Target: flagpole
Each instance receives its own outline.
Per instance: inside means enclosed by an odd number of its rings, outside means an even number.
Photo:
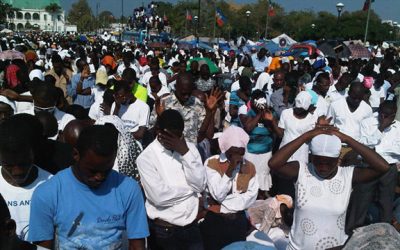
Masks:
[[[188,20],[187,19],[188,12],[186,9],[185,18],[185,27],[183,36],[186,37],[187,31]]]
[[[270,4],[269,0],[267,0],[267,15],[266,20],[265,35],[265,40],[267,40],[268,26],[269,20],[269,16]]]
[[[198,14],[197,29],[197,33],[196,31],[197,35],[196,33],[197,37],[197,45],[199,45],[199,41],[200,25],[200,20],[201,20],[200,16],[201,0],[198,0]]]
[[[364,39],[364,43],[366,43],[367,39],[369,24],[370,17],[370,13],[372,6],[372,1],[370,0],[368,0],[368,10],[367,19],[365,33]]]
[[[212,2],[214,3],[214,19],[213,17],[214,22],[212,23],[214,23],[213,30],[213,38],[215,41],[216,31],[216,1]]]

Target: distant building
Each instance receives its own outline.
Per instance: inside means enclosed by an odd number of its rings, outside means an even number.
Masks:
[[[46,7],[53,3],[61,5],[59,0],[3,0],[3,2],[7,3],[20,10],[16,12],[8,14],[7,19],[9,29],[18,31],[25,30],[30,30],[34,29],[46,31],[62,32],[66,31],[66,25],[68,30],[75,29],[69,25],[65,24],[65,12],[62,8],[59,13],[50,13],[45,10]]]

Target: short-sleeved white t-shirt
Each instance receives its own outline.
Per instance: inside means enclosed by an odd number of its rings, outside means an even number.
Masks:
[[[343,133],[351,137],[356,140],[360,140],[360,125],[363,120],[372,116],[373,112],[371,107],[366,103],[362,101],[357,109],[352,113],[349,108],[345,97],[332,103],[329,108],[327,117],[332,117],[332,123]]]
[[[385,98],[385,89],[382,87],[381,87],[377,90],[373,85],[370,90],[371,94],[370,98],[369,99],[370,104],[372,108],[378,108],[380,104],[381,98]]]
[[[146,127],[148,126],[150,111],[149,106],[144,102],[138,99],[136,99],[132,104],[128,105],[121,105],[118,115],[130,129],[131,132],[136,132],[139,128],[140,127]],[[113,103],[111,109],[111,114],[113,114],[115,107],[115,103]]]
[[[10,184],[3,178],[2,174],[0,174],[0,192],[7,204],[11,217],[16,223],[16,232],[19,238],[23,240],[27,240],[29,230],[30,208],[31,198],[34,191],[38,186],[53,176],[50,173],[38,167],[37,166],[38,172],[37,177],[35,181],[29,185],[24,187],[17,187]]]

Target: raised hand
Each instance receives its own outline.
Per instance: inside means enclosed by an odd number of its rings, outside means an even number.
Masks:
[[[100,105],[100,109],[103,113],[105,115],[109,115],[111,112],[111,108],[108,104],[104,103],[101,103]]]
[[[159,133],[158,134],[158,139],[160,142],[166,149],[175,151],[182,155],[186,154],[189,150],[185,140],[183,136],[179,137],[173,133],[167,130],[164,130]]]
[[[268,121],[272,121],[274,118],[272,113],[269,109],[265,109],[263,112],[263,116],[262,116],[264,120]]]
[[[211,91],[210,95],[207,95],[206,93],[206,103],[205,107],[210,111],[215,111],[218,105],[219,100],[220,101],[223,96],[223,92],[217,88],[213,88]]]

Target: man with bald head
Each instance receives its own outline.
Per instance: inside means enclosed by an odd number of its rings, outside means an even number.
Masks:
[[[213,135],[214,119],[213,119],[217,105],[218,100],[222,97],[221,92],[217,90],[211,92],[210,96],[206,96],[205,104],[191,94],[194,89],[194,83],[192,75],[189,73],[183,73],[178,76],[175,88],[176,88],[174,93],[163,98],[156,100],[156,107],[151,114],[150,123],[153,127],[157,118],[165,109],[176,109],[183,117],[185,126],[183,134],[186,140],[196,144],[206,138],[211,139]]]

